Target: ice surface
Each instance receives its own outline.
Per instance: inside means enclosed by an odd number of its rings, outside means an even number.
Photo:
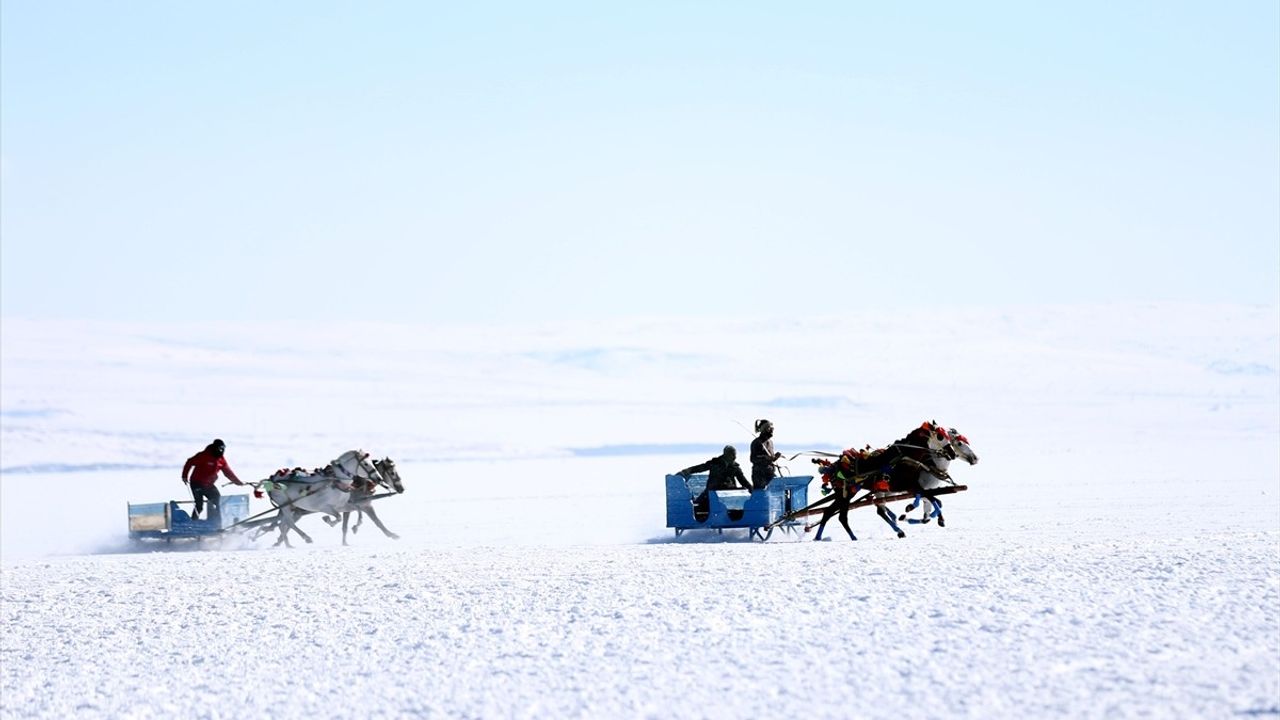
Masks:
[[[1144,306],[980,310],[790,321],[634,321],[599,327],[176,327],[4,321],[0,375],[0,552],[3,556],[0,712],[7,717],[754,717],[1231,717],[1280,715],[1280,320],[1275,308]],[[966,433],[982,462],[951,469],[972,490],[944,498],[948,527],[910,525],[900,541],[867,509],[851,516],[861,541],[803,542],[790,535],[750,545],[742,533],[688,533],[677,542],[664,525],[663,476],[735,443],[744,454],[754,418],[772,418],[782,453],[890,442],[928,418]],[[228,440],[228,458],[242,479],[261,479],[280,467],[321,465],[354,446],[397,460],[406,494],[380,502],[379,515],[403,539],[390,541],[367,522],[349,546],[314,516],[301,521],[317,542],[291,551],[237,540],[158,551],[126,540],[126,503],[182,498],[181,463],[215,436]],[[811,471],[802,457],[789,463],[793,474]]]

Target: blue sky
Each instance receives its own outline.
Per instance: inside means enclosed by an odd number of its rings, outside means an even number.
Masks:
[[[1280,5],[1272,1],[1209,3],[596,3],[46,2],[6,0],[0,11],[0,309],[7,316],[136,320],[373,319],[407,322],[575,320],[645,315],[831,314],[878,307],[1151,301],[1280,303]]]

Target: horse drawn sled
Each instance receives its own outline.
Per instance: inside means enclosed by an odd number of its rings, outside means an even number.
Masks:
[[[900,539],[906,534],[897,523],[926,524],[936,519],[939,526],[945,526],[940,496],[966,491],[968,486],[955,484],[946,469],[955,458],[974,465],[979,461],[965,437],[953,428],[944,428],[933,422],[926,422],[903,438],[882,449],[848,449],[839,453],[808,451],[791,456],[791,461],[802,455],[813,455],[822,481],[823,497],[808,504],[808,486],[813,476],[775,477],[764,489],[717,489],[706,493],[708,474],[694,475],[690,471],[714,466],[717,459],[666,477],[667,527],[674,528],[677,536],[690,529],[747,528],[750,538],[766,541],[777,527],[796,535],[818,528],[814,540],[822,540],[827,521],[837,516],[851,540],[857,540],[846,518],[850,510],[872,506]],[[888,508],[891,503],[909,501],[904,513],[897,515]],[[924,509],[919,520],[908,516],[918,506]],[[820,515],[818,521],[807,524],[807,519]]]
[[[273,530],[280,530],[276,544],[289,545],[288,533],[292,530],[309,543],[313,540],[297,526],[297,520],[307,514],[321,514],[330,527],[342,523],[342,542],[347,545],[348,519],[353,512],[358,516],[351,532],[356,532],[367,515],[387,537],[398,537],[384,526],[373,508],[373,501],[403,493],[404,486],[391,458],[373,460],[365,451],[353,450],[345,453],[325,467],[308,472],[299,468],[281,470],[264,480],[245,484],[254,488],[253,497],[269,498],[272,508],[250,515],[250,495],[231,495],[222,497],[215,510],[212,503],[208,519],[195,519],[181,506],[194,504],[190,501],[128,504],[130,539],[157,539],[169,542],[181,538],[206,538],[244,531],[251,541]]]

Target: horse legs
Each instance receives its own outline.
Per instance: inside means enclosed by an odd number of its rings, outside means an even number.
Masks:
[[[841,524],[848,534],[852,541],[857,541],[856,537],[851,529],[847,519],[851,504],[846,501],[840,511],[838,517]]]
[[[917,501],[922,504],[922,515],[920,519],[907,519],[905,512],[898,517],[899,522],[905,520],[912,524],[927,524],[936,516],[940,527],[945,527],[945,520],[942,514],[942,505],[941,501],[934,497],[926,495],[917,495]],[[906,513],[915,508],[915,501],[913,504],[907,507]]]
[[[904,521],[913,524],[928,524],[934,516],[939,516],[940,525],[946,526],[940,515],[940,509],[941,503],[934,498],[918,492],[913,500],[896,519],[900,522]],[[910,512],[915,509],[917,505],[921,505],[922,515],[920,519],[912,519],[908,517]]]
[[[273,529],[278,529],[282,532],[272,547],[278,547],[282,544],[290,548],[293,546],[288,542],[287,534],[288,528],[282,520],[283,516],[290,511],[288,507],[278,509],[277,514],[272,521],[261,529],[262,535]]]
[[[343,537],[343,545],[348,545],[347,536],[350,514],[355,511],[357,518],[356,523],[349,528],[351,533],[356,533],[361,525],[366,514],[382,532],[388,537],[392,539],[400,539],[399,535],[389,530],[381,521],[372,507],[367,506],[356,506],[354,510],[347,510],[342,513]]]
[[[312,538],[303,531],[297,526],[296,521],[291,523],[294,530],[300,535],[301,535],[305,542],[309,544],[313,542]],[[301,514],[298,515],[301,517]]]
[[[922,520],[918,521],[908,519],[909,514],[919,505],[921,505],[924,497],[921,493],[917,492],[913,499],[904,509],[902,513],[898,515],[897,519],[899,522],[906,521],[913,524],[922,523],[927,523],[930,516],[927,509],[923,509],[924,516]]]
[[[363,507],[363,513],[367,514],[377,527],[388,537],[392,539],[399,539],[400,536],[391,531],[382,523],[371,505]]]
[[[824,509],[822,517],[819,522],[817,528],[817,532],[813,541],[821,541],[826,524],[833,515],[837,512],[837,508],[841,501],[841,498],[837,497],[833,502]]]
[[[283,522],[280,539],[277,543],[278,546],[282,541],[288,547],[293,547],[288,543],[287,534],[290,529],[295,531],[309,544],[313,542],[311,538],[296,525],[291,508],[281,509],[280,517]]]
[[[878,502],[876,504],[877,513],[896,533],[899,538],[905,538],[905,532],[900,529],[896,523],[893,513],[882,504]]]
[[[282,522],[278,517],[274,526],[280,529],[280,536],[274,544],[273,547],[277,547],[283,544],[289,548],[293,546],[289,543],[287,535],[288,531],[288,526]],[[283,508],[280,512],[281,516],[288,510]]]
[[[816,542],[822,540],[822,535],[824,531],[826,523],[839,512],[841,521],[848,530],[847,519],[847,515],[849,508],[849,502],[850,498],[845,494],[846,490],[842,489],[837,491],[838,493],[830,505],[825,508],[821,519],[818,525],[818,531],[814,539]]]

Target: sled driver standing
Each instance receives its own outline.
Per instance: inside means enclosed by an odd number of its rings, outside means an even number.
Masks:
[[[234,474],[224,457],[226,445],[222,439],[216,439],[203,450],[190,457],[183,466],[182,477],[183,483],[189,483],[195,505],[191,519],[196,520],[202,511],[206,498],[209,503],[208,519],[217,519],[220,515],[220,492],[215,485],[220,471],[237,486],[245,484]]]
[[[758,435],[750,444],[750,459],[752,467],[751,477],[753,490],[764,489],[776,475],[776,461],[781,458],[781,453],[776,451],[773,442],[774,427],[771,421],[764,419],[755,421],[755,429]]]

